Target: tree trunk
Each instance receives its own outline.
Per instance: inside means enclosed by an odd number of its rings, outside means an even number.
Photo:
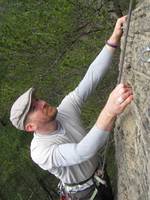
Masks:
[[[149,48],[150,49],[150,0],[143,0],[137,4],[136,9],[132,13],[131,21],[127,45],[127,48],[124,66],[123,78],[126,82],[130,83],[133,89],[134,93],[134,100],[130,106],[126,110],[117,120],[115,130],[116,156],[117,163],[118,169],[118,189],[117,200],[150,200],[150,133],[150,63],[144,61],[142,58],[146,60],[148,57],[150,60],[150,51],[143,54],[143,51]]]

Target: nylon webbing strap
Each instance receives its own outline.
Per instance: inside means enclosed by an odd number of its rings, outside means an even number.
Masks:
[[[118,84],[121,83],[122,80],[122,76],[124,63],[125,54],[126,50],[127,40],[129,29],[131,19],[131,15],[132,11],[133,0],[130,0],[129,8],[128,13],[127,22],[127,26],[125,32],[125,37],[122,50],[122,55],[120,61],[120,70],[118,80]],[[102,177],[104,174],[104,170],[106,162],[107,151],[108,149],[110,136],[108,136],[105,147],[104,152],[104,154],[102,166]]]

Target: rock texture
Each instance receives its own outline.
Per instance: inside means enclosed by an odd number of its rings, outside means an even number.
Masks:
[[[150,200],[150,63],[143,62],[141,59],[142,52],[146,47],[150,47],[150,0],[143,0],[137,4],[136,8],[133,10],[132,15],[128,39],[127,48],[124,66],[123,79],[132,85],[134,93],[134,101],[126,110],[117,120],[115,130],[116,159],[118,168],[118,187],[117,200]],[[150,57],[150,52],[144,54],[144,58]]]

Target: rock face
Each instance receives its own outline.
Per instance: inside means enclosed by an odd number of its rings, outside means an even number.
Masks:
[[[144,54],[142,53],[148,46],[150,49],[150,0],[143,0],[137,4],[136,8],[133,10],[132,14],[130,27],[127,45],[125,61],[124,66],[123,79],[132,85],[134,93],[134,101],[117,120],[115,130],[116,159],[118,168],[118,187],[117,200],[150,200],[150,62],[143,62],[141,58],[142,54],[145,59],[148,58],[150,59],[150,51]]]

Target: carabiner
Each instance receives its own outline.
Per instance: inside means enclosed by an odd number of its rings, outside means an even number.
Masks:
[[[145,55],[145,53],[149,52],[150,55],[150,46],[148,47],[147,47],[143,50],[141,55],[140,58],[143,62],[145,62],[150,63],[150,56],[147,58]]]

